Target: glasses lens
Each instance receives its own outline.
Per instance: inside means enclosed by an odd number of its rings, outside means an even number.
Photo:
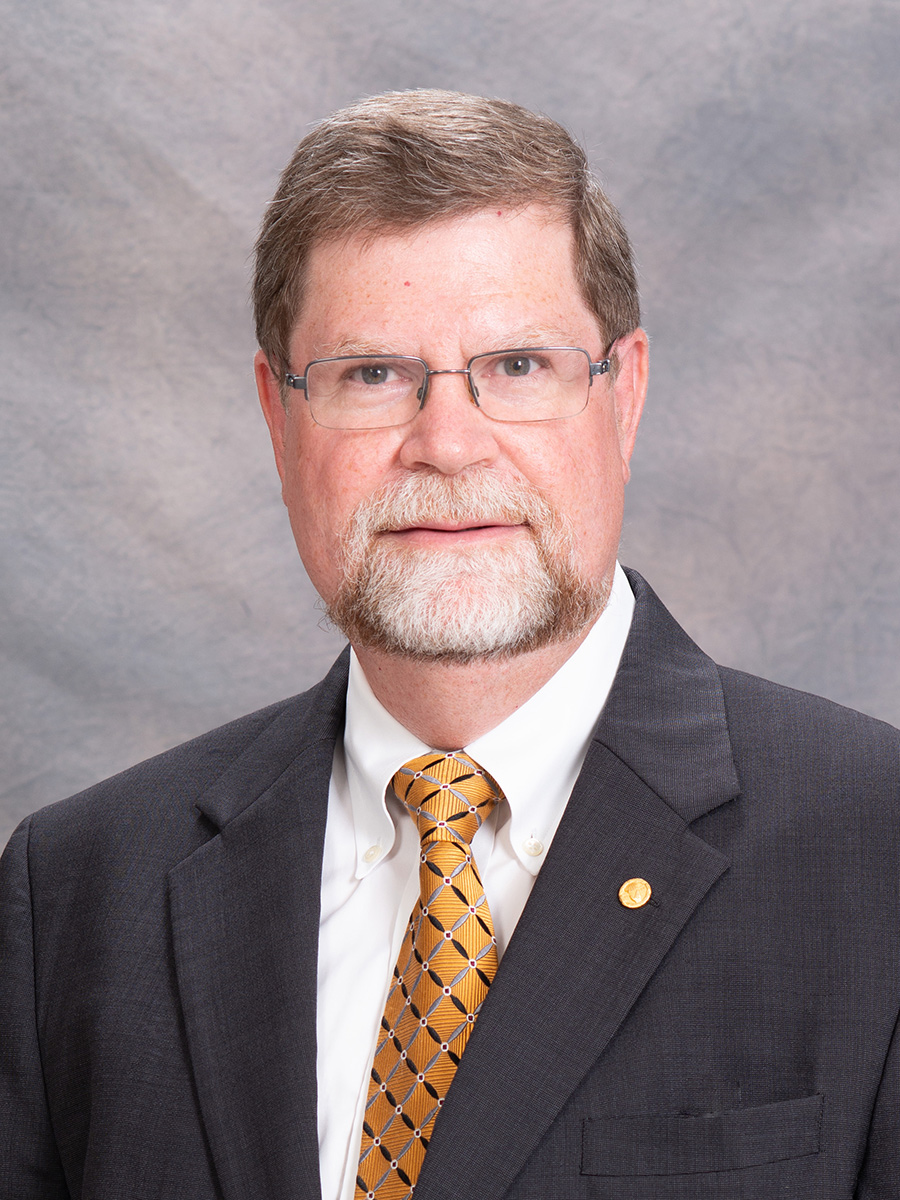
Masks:
[[[575,415],[583,410],[587,403],[590,385],[590,359],[586,351],[579,348],[524,348],[485,354],[472,359],[469,366],[479,405],[487,416],[497,421],[520,422],[548,420]]]
[[[307,396],[312,417],[321,426],[334,429],[374,429],[404,424],[414,417],[420,406],[420,394],[425,378],[425,364],[414,358],[375,355],[333,358],[315,361],[307,368]]]

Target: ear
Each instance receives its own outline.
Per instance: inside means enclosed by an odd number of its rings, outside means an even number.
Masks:
[[[639,327],[617,342],[615,348],[620,363],[613,386],[615,399],[616,420],[625,482],[630,478],[630,460],[633,450],[646,396],[648,377],[649,344],[646,332]]]
[[[262,350],[258,350],[254,358],[254,368],[260,404],[268,426],[273,447],[278,472],[283,484],[285,477],[285,446],[287,414],[282,398],[278,379],[272,370],[266,355]]]

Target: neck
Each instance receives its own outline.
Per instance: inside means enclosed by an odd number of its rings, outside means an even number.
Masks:
[[[358,647],[354,648],[373,693],[391,715],[422,741],[436,750],[460,750],[499,724],[535,694],[560,668],[583,642],[590,628],[573,638],[535,651],[498,660],[492,659],[463,664],[421,661]]]

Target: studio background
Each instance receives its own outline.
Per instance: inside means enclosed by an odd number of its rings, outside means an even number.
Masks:
[[[310,123],[353,98],[391,88],[437,86],[502,96],[554,115],[583,142],[634,238],[651,349],[651,389],[629,491],[622,560],[642,571],[689,632],[717,659],[900,723],[900,404],[900,216],[900,5],[894,0],[688,0],[673,5],[645,0],[366,2],[360,0],[0,0],[0,396],[3,427],[0,474],[3,525],[0,846],[24,814],[219,723],[309,686],[326,670],[342,640],[325,629],[294,549],[252,380],[253,338],[247,296],[252,239],[281,167]]]

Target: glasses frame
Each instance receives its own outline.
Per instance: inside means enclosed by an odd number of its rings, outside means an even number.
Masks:
[[[538,423],[542,421],[567,419],[584,411],[589,401],[594,377],[609,373],[611,369],[611,357],[593,361],[588,351],[582,347],[564,346],[518,346],[511,348],[485,352],[472,356],[468,361],[465,368],[432,370],[422,358],[410,355],[388,354],[328,356],[311,360],[306,366],[302,375],[287,372],[283,380],[290,388],[303,391],[308,405],[310,404],[307,382],[310,369],[318,364],[363,359],[374,362],[399,360],[419,363],[424,371],[424,381],[417,393],[418,407],[415,414],[406,420],[390,425],[345,427],[323,426],[321,427],[363,431],[370,429],[396,428],[412,421],[424,407],[427,399],[429,382],[432,376],[452,374],[465,375],[471,402],[487,419],[506,424]],[[562,417],[547,417],[518,420],[493,417],[481,407],[471,373],[472,365],[477,359],[551,351],[578,351],[586,356],[589,367],[589,385],[582,408]],[[316,418],[310,405],[310,415],[316,424],[321,424]]]

